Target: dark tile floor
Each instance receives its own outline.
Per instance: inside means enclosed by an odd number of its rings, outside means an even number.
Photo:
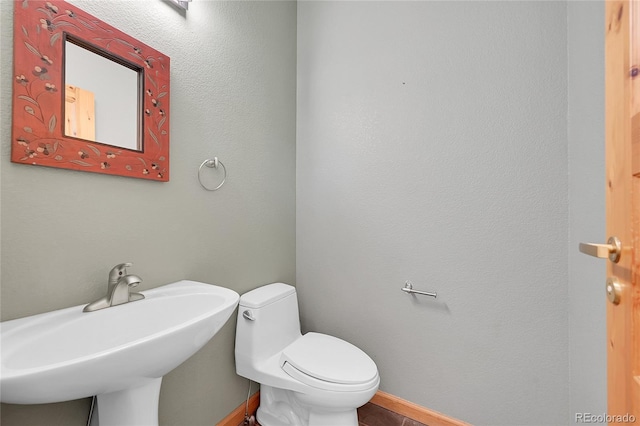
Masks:
[[[412,419],[410,419],[379,406],[371,403],[368,403],[358,409],[358,416],[359,426],[429,426]],[[256,426],[260,426],[257,423]]]
[[[358,409],[358,414],[359,426],[428,426],[424,424],[391,411],[377,405],[370,403],[368,403]]]

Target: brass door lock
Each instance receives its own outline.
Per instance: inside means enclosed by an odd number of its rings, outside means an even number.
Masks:
[[[606,289],[608,300],[615,305],[618,305],[620,302],[621,293],[622,289],[620,283],[616,277],[609,277],[606,281]]]

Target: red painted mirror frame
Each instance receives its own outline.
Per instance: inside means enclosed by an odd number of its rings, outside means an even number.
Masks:
[[[11,161],[15,163],[45,166],[140,178],[161,181],[169,181],[169,117],[170,95],[170,58],[154,49],[72,5],[63,1],[22,0],[14,2],[14,59],[12,145]],[[83,41],[118,61],[131,63],[142,71],[139,100],[142,150],[138,151],[66,136],[64,129],[65,84],[64,80],[64,40],[67,35]]]

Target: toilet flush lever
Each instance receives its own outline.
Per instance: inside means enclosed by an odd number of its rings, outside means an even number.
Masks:
[[[249,310],[245,310],[242,315],[244,318],[250,321],[255,321],[255,319],[253,316],[252,312]]]

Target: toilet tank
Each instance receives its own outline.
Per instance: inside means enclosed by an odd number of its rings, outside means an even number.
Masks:
[[[253,368],[257,363],[278,353],[295,340],[301,337],[297,296],[295,287],[282,283],[273,283],[258,288],[244,294],[240,297],[237,322],[235,352],[237,373],[243,375]]]

